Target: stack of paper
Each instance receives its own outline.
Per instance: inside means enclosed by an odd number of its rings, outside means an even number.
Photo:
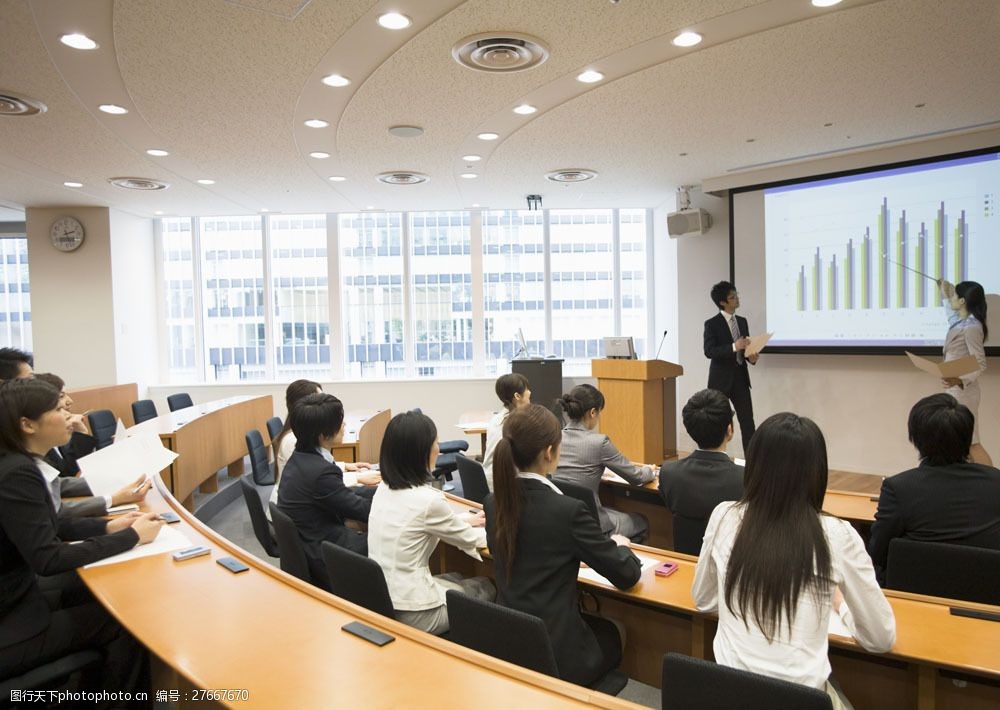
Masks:
[[[118,563],[149,556],[160,554],[191,547],[192,543],[182,532],[165,524],[160,530],[156,538],[148,544],[138,545],[132,549],[84,566],[88,568]]]
[[[578,577],[581,580],[586,580],[602,584],[613,587],[614,585],[605,577],[601,575],[591,568],[587,567],[580,570]],[[636,553],[642,565],[642,571],[644,572],[648,569],[659,564],[659,560]]]
[[[177,458],[177,454],[165,448],[156,433],[144,433],[124,439],[77,460],[82,475],[87,481],[94,496],[110,495],[144,475],[152,475],[166,468]]]

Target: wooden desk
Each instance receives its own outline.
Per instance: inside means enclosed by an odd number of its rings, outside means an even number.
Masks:
[[[464,435],[471,436],[479,435],[481,445],[480,454],[485,457],[485,453],[487,434],[487,428],[488,422],[483,423],[478,422],[467,425],[456,425],[462,428]]]
[[[212,547],[212,555],[177,563],[166,554],[79,571],[83,579],[99,601],[154,655],[154,689],[174,690],[203,689],[246,689],[249,699],[216,702],[215,707],[323,709],[332,707],[437,708],[575,708],[587,705],[624,710],[636,710],[639,706],[487,657],[350,604],[286,574],[212,532],[179,504],[157,476],[144,507],[156,511],[174,509],[183,519],[176,526],[194,543]],[[397,638],[382,649],[341,631],[342,626],[357,619]],[[252,568],[236,576],[213,561],[229,554]],[[186,701],[180,707],[212,707],[211,703]],[[191,441],[177,439],[185,447]],[[191,452],[182,447],[181,457]]]
[[[156,432],[165,446],[180,455],[163,474],[170,491],[190,510],[193,506],[193,494],[196,488],[206,493],[217,491],[216,471],[226,466],[231,477],[243,475],[243,460],[247,453],[245,434],[250,429],[260,430],[265,442],[269,443],[265,422],[273,413],[272,396],[233,397],[196,405],[159,416],[130,428],[129,432]]]
[[[130,405],[138,399],[138,390],[136,382],[126,384],[96,386],[66,390],[74,402],[72,410],[75,413],[105,409],[111,410],[117,419],[121,419],[126,426],[132,426],[134,421]]]
[[[856,709],[875,708],[961,708],[970,710],[1000,707],[1000,623],[950,616],[949,605],[1000,612],[996,607],[890,591],[886,593],[897,621],[897,641],[889,655],[869,654],[851,639],[830,635],[830,656],[835,675]],[[628,592],[581,579],[580,588],[597,598],[601,613],[624,623],[628,636],[621,669],[630,677],[659,688],[662,654],[674,651],[701,658],[713,659],[712,643],[717,625],[714,615],[697,612],[691,593],[697,557],[634,544],[632,549],[645,556],[677,563],[680,569],[668,578],[657,578],[651,568],[645,571],[639,583]],[[449,545],[440,544],[441,567],[450,571],[492,575],[491,561],[480,563]],[[449,496],[457,513],[482,506]],[[964,688],[951,682],[954,676],[968,683]]]
[[[354,411],[345,413],[345,436],[341,444],[332,449],[332,454],[337,461],[352,463],[363,461],[370,463],[377,463],[379,459],[379,450],[384,433],[392,415],[390,410],[372,410]]]

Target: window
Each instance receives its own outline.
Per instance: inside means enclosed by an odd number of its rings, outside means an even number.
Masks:
[[[648,335],[647,288],[647,211],[640,209],[623,210],[619,212],[620,235],[621,311],[621,335],[633,337],[637,354],[642,359],[654,358],[656,342],[649,348],[647,342]]]
[[[339,242],[346,352],[345,376],[349,378],[398,378],[406,375],[404,352],[404,306],[402,232],[402,213],[364,213],[360,214],[343,214],[339,216]]]
[[[546,354],[545,301],[544,213],[540,211],[496,211],[483,214],[483,268],[485,339],[485,368],[487,376],[496,376],[510,371],[509,361],[520,352],[519,331],[523,333],[529,354],[538,356]]]
[[[205,341],[207,380],[218,382],[257,380],[265,379],[266,347],[265,339],[263,257],[261,222],[260,217],[213,217],[200,219]]]
[[[0,346],[17,348],[28,352],[32,351],[32,332],[27,241],[25,237],[0,238]]]
[[[325,215],[296,215],[270,217],[271,273],[274,307],[273,312],[275,379],[282,381],[301,379],[323,380],[329,378],[331,358],[327,261],[327,231]]]
[[[182,382],[197,379],[196,342],[196,326],[194,302],[194,271],[192,224],[189,218],[166,218],[161,221],[162,247],[162,265],[165,294],[165,326],[168,339],[167,361],[168,380]]]

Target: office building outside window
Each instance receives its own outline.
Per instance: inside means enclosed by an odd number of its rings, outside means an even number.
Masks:
[[[161,222],[162,248],[161,257],[165,307],[165,327],[168,340],[167,357],[167,371],[169,382],[187,382],[197,379],[194,295],[194,270],[192,220],[188,218],[163,218]]]
[[[28,352],[32,351],[32,330],[27,241],[25,237],[0,238],[0,346],[16,348]]]
[[[621,281],[621,328],[620,335],[633,337],[636,351],[640,359],[650,359],[654,357],[659,338],[655,338],[652,344],[647,343],[648,314],[647,291],[648,287],[647,276],[647,211],[643,209],[621,209],[619,213],[620,244],[619,248]]]

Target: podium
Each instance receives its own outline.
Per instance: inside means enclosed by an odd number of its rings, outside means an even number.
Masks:
[[[554,358],[528,358],[511,360],[512,373],[525,375],[529,382],[529,388],[532,392],[531,403],[539,404],[551,410],[554,406],[556,400],[562,396],[563,392],[562,368],[563,360]]]
[[[668,457],[676,455],[676,377],[683,375],[683,366],[660,360],[593,359],[592,373],[606,401],[600,424],[601,431],[609,436],[618,449],[633,462],[658,464]]]

